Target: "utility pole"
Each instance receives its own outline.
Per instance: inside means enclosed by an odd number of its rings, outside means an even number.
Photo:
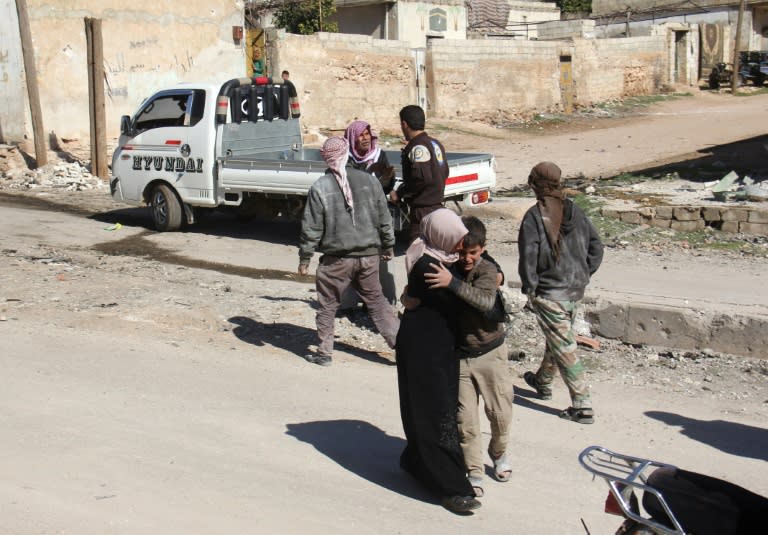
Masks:
[[[85,29],[87,45],[87,63],[89,96],[90,135],[91,159],[91,170],[92,174],[106,180],[110,177],[107,170],[106,131],[104,86],[104,72],[102,26],[102,21],[98,19],[85,17]]]
[[[16,4],[21,42],[23,59],[33,132],[36,165],[39,167],[47,164],[47,154],[37,78],[34,54],[26,0],[16,0]]]
[[[740,58],[739,54],[740,50],[740,40],[744,13],[746,6],[746,0],[741,0],[740,2],[737,21],[737,27],[734,42],[733,65],[733,70],[731,84],[731,90],[733,95],[735,95],[738,87],[740,67]]]

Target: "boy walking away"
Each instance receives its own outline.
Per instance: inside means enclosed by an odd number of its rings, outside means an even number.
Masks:
[[[502,276],[497,265],[485,252],[486,228],[480,220],[473,216],[464,216],[462,221],[467,229],[458,261],[450,271],[437,265],[437,272],[427,273],[425,278],[432,287],[447,287],[463,301],[457,337],[457,355],[460,360],[458,422],[460,441],[470,481],[477,497],[484,495],[483,484],[484,464],[479,414],[479,395],[483,398],[486,414],[491,426],[491,437],[488,452],[493,462],[495,479],[503,483],[510,479],[512,470],[507,458],[508,436],[512,418],[513,390],[509,373],[505,337],[503,304],[497,298],[497,289]]]
[[[310,261],[315,250],[322,252],[316,275],[316,285],[319,306],[316,315],[317,332],[319,340],[317,353],[304,356],[307,361],[324,366],[331,365],[334,336],[334,320],[343,293],[352,284],[368,308],[372,320],[390,348],[394,347],[399,323],[391,306],[384,297],[379,280],[379,260],[392,258],[395,238],[386,198],[378,180],[368,173],[347,167],[348,144],[342,137],[331,137],[322,145],[321,154],[329,169],[310,188],[302,222],[299,249],[300,260],[298,274],[308,275]]]
[[[591,276],[600,266],[603,255],[603,246],[594,227],[584,212],[565,196],[562,188],[560,167],[550,162],[542,162],[532,168],[528,181],[536,196],[538,202],[525,213],[518,236],[519,260],[519,273],[522,285],[522,292],[528,296],[529,303],[545,336],[545,353],[537,373],[527,372],[523,376],[527,384],[535,389],[540,399],[551,399],[553,378],[559,369],[571,396],[571,406],[559,413],[561,418],[584,424],[594,423],[594,414],[583,365],[576,354],[576,343],[574,329],[577,309]]]

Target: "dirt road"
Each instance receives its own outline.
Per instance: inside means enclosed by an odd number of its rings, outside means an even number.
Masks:
[[[157,234],[147,230],[148,214],[111,203],[105,195],[33,190],[28,196],[77,205],[92,216],[24,207],[12,198],[0,201],[0,365],[3,371],[0,474],[0,532],[17,534],[270,533],[448,533],[583,534],[582,519],[592,533],[610,533],[620,521],[601,512],[607,486],[591,479],[576,461],[579,450],[596,443],[622,452],[655,458],[727,479],[768,496],[768,372],[755,361],[715,355],[698,358],[670,357],[606,342],[604,352],[587,354],[597,413],[595,425],[581,426],[559,420],[555,414],[569,403],[563,385],[557,384],[552,402],[537,401],[518,376],[539,359],[510,364],[517,395],[512,435],[514,475],[508,484],[487,481],[483,507],[471,518],[449,515],[397,468],[397,459],[403,443],[392,354],[360,318],[338,320],[338,355],[330,369],[313,366],[299,357],[313,339],[313,284],[293,277],[296,262],[295,225],[270,223],[246,230],[223,218],[186,233]],[[584,172],[646,163],[759,134],[768,96],[727,100],[708,95],[661,105],[655,117],[628,120],[619,127],[524,138],[515,134],[506,140],[471,135],[461,138],[499,156],[502,181],[516,182],[541,158],[572,162]],[[705,101],[729,117],[743,116],[743,131],[702,140],[712,115],[696,111]],[[621,148],[621,157],[590,149],[631,134],[637,149]],[[686,146],[681,137],[659,146],[682,121],[693,139]],[[636,250],[611,251],[630,263]],[[568,137],[579,137],[578,148],[565,149]],[[653,157],[632,159],[641,150]],[[118,220],[124,225],[118,230],[107,230]]]

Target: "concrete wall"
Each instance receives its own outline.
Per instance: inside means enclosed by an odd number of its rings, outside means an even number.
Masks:
[[[347,7],[341,7],[337,6],[337,11],[329,19],[338,23],[338,31],[347,34],[357,34],[366,35],[380,39],[386,39],[390,37],[387,33],[388,26],[387,22],[388,12],[388,4],[375,4],[370,5]]]
[[[357,117],[367,120],[379,128],[398,128],[397,111],[406,104],[423,102],[431,116],[445,118],[466,117],[472,119],[519,118],[540,112],[561,110],[560,57],[570,56],[575,84],[573,102],[578,106],[625,96],[653,93],[669,81],[669,33],[626,39],[573,39],[559,41],[432,39],[428,48],[413,48],[410,41],[375,40],[369,36],[321,33],[310,36],[290,35],[281,30],[268,30],[266,55],[272,77],[286,68],[298,90],[304,128],[340,130]],[[152,92],[179,81],[211,80],[220,82],[246,74],[244,44],[233,44],[230,27],[239,23],[240,10],[219,11],[211,6],[182,16],[162,14],[145,0],[137,0],[139,11],[110,11],[95,8],[87,12],[66,13],[48,8],[34,11],[33,24],[41,83],[45,128],[63,137],[87,140],[89,129],[83,15],[104,18],[105,60],[109,95],[107,101],[108,137],[117,137],[119,116],[133,112],[142,99]],[[3,128],[25,114],[25,105],[0,116]],[[10,98],[26,94],[22,85],[5,84],[0,87]],[[13,71],[9,52],[2,67]],[[46,41],[38,40],[43,34],[52,36]],[[426,93],[419,93],[416,80]]]
[[[562,110],[560,87],[560,56],[571,56],[575,86],[574,105],[585,105],[626,96],[652,94],[669,81],[666,35],[623,39],[576,39],[569,41],[472,40],[467,42],[447,40],[432,43],[429,53],[433,76],[429,96],[431,114],[442,117],[465,117],[475,119],[507,118],[535,111]]]
[[[619,97],[638,95],[651,94],[669,82],[668,71],[668,60],[665,36],[652,36],[618,39],[575,39],[573,47],[573,61],[577,103],[583,105],[595,103]]]
[[[242,8],[228,0],[188,0],[169,11],[167,3],[148,0],[135,0],[129,3],[113,0],[82,0],[76,3],[51,0],[27,0],[45,130],[63,137],[87,139],[89,135],[87,56],[84,17],[102,18],[106,80],[106,110],[108,135],[117,135],[120,115],[132,112],[141,101],[159,88],[182,81],[223,80],[245,75],[244,43],[234,43],[231,26],[243,26]],[[31,126],[27,117],[26,91],[23,72],[15,62],[21,56],[15,2],[3,2],[3,6],[12,5],[11,14],[0,13],[3,39],[0,57],[5,58],[10,77],[0,80],[0,102],[14,102],[14,108],[0,110],[0,121],[7,136],[18,141],[21,131],[31,137]],[[25,100],[24,105],[18,105],[20,94]]]
[[[541,40],[547,40],[564,39],[573,37],[588,38],[594,38],[595,32],[595,21],[587,19],[576,19],[578,20],[556,21],[546,22],[538,25],[538,38]]]
[[[327,33],[304,36],[287,33],[283,30],[268,30],[268,50],[275,73],[287,68],[291,73],[291,79],[296,86],[302,110],[301,124],[332,129],[342,129],[355,119],[366,120],[377,127],[398,125],[397,114],[401,107],[416,102],[415,67],[409,42],[378,40],[368,36]]]
[[[522,111],[537,110],[544,111],[560,104],[558,53],[559,43],[554,42],[488,39],[467,41],[447,40],[434,42],[429,52],[433,76],[429,96],[431,114],[444,117],[462,117],[481,119],[497,116],[508,117]]]

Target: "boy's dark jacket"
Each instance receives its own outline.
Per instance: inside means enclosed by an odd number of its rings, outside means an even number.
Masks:
[[[482,257],[471,271],[465,274],[456,263],[452,268],[453,278],[448,288],[461,299],[463,305],[460,311],[459,332],[457,339],[457,356],[461,358],[476,357],[488,352],[504,343],[505,333],[503,321],[503,310],[499,311],[497,307],[502,306],[497,300],[497,275],[499,271],[493,260],[488,261]]]

